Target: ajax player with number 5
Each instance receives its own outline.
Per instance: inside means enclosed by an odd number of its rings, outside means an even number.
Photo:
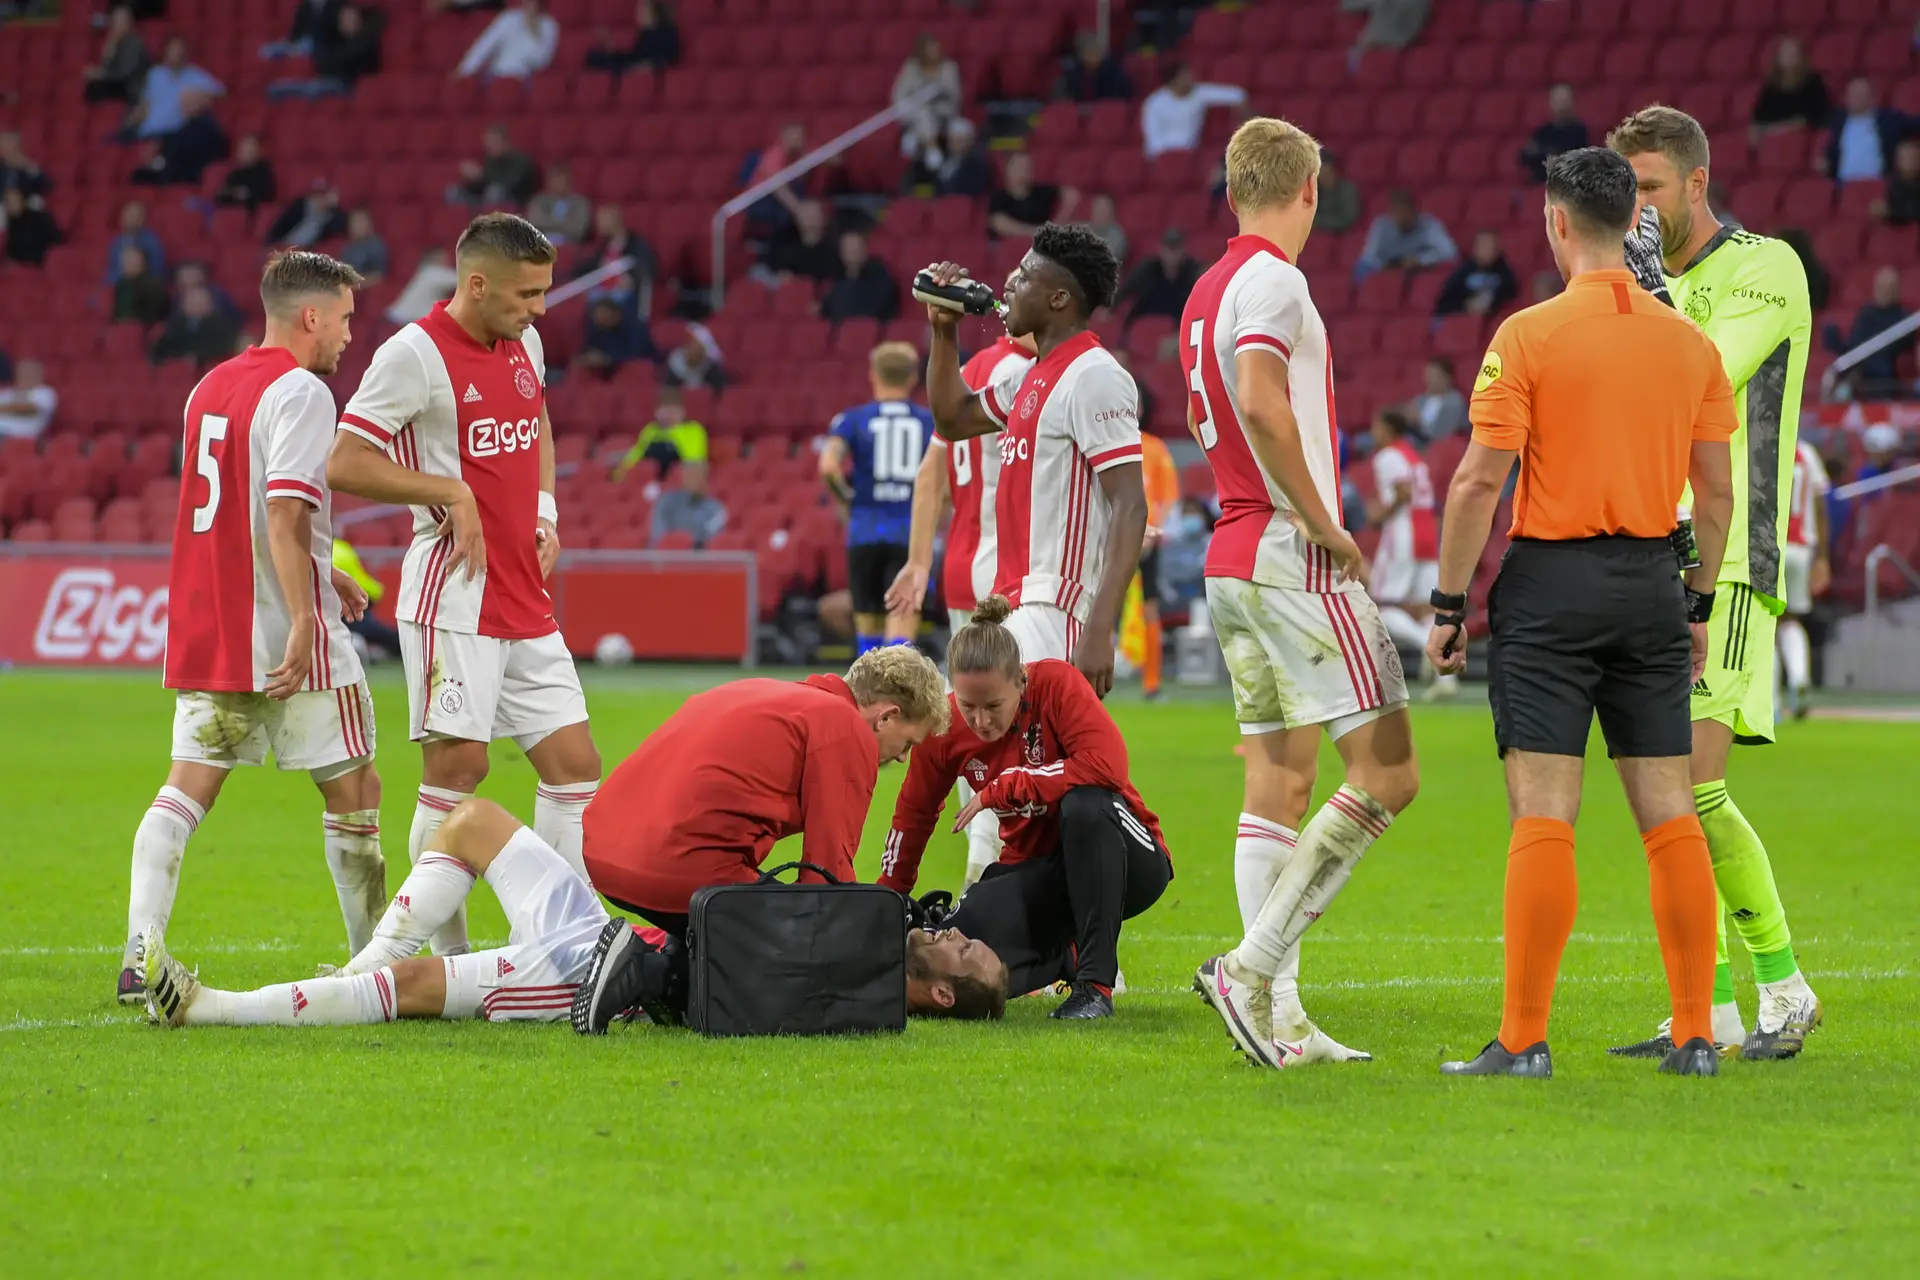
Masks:
[[[423,778],[409,840],[409,860],[417,863],[446,815],[485,779],[490,741],[508,737],[523,750],[539,776],[533,831],[583,877],[581,818],[598,785],[602,766],[588,729],[585,699],[544,583],[559,555],[552,432],[544,400],[544,348],[531,322],[544,314],[556,253],[533,224],[507,213],[476,217],[456,243],[456,294],[383,343],[341,419],[328,469],[329,481],[342,492],[413,507],[414,537],[404,562],[397,611],[408,692],[411,738],[423,745]],[[464,908],[433,936],[436,955],[468,952]]]
[[[195,387],[186,404],[183,446],[186,465],[172,547],[164,685],[177,691],[170,774],[136,830],[132,858],[127,940],[116,990],[122,1004],[145,1000],[147,971],[145,937],[161,938],[170,920],[186,845],[236,764],[263,764],[270,749],[280,770],[307,769],[324,798],[324,850],[346,922],[350,954],[368,943],[385,904],[385,877],[378,832],[379,780],[372,762],[375,744],[372,702],[341,614],[358,618],[367,596],[332,564],[330,500],[324,475],[335,415],[333,396],[319,376],[334,372],[349,338],[359,273],[324,254],[292,251],[269,260],[260,287],[266,322],[262,343],[217,366]]]
[[[1227,195],[1241,231],[1193,289],[1182,316],[1182,362],[1189,385],[1189,422],[1215,473],[1222,510],[1205,564],[1208,605],[1230,674],[1245,750],[1246,784],[1235,849],[1235,881],[1245,935],[1238,949],[1205,961],[1194,980],[1245,1055],[1258,1065],[1277,1068],[1366,1058],[1334,1041],[1307,1019],[1298,997],[1298,942],[1343,887],[1360,857],[1416,795],[1418,778],[1399,656],[1364,588],[1362,555],[1341,524],[1333,372],[1327,333],[1296,263],[1317,211],[1318,143],[1280,119],[1254,118],[1237,129],[1226,152]],[[1312,792],[1323,725],[1345,765],[1345,782],[1301,828]]]
[[[859,655],[886,644],[910,641],[917,632],[921,606],[889,607],[889,587],[908,561],[915,480],[934,433],[933,418],[926,408],[909,402],[918,381],[918,354],[909,342],[881,342],[868,359],[873,400],[834,416],[819,461],[820,476],[832,494],[847,505],[849,583]]]

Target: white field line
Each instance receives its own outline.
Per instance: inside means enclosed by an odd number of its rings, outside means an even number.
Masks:
[[[325,946],[276,938],[267,940],[231,941],[192,944],[176,957],[191,963],[200,955],[217,954],[226,955],[278,953],[312,950],[324,952]],[[0,958],[76,957],[120,954],[123,949],[121,943],[77,946],[39,946],[0,948]],[[496,949],[507,945],[507,940],[477,940],[472,943],[473,950]]]

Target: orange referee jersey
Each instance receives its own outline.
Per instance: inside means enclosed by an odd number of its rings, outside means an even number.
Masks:
[[[1731,390],[1718,350],[1693,322],[1644,291],[1626,269],[1607,269],[1576,275],[1561,295],[1512,315],[1499,327],[1479,373],[1470,406],[1474,440],[1493,449],[1518,451],[1522,459],[1510,536],[1565,541],[1596,536],[1665,537],[1674,527],[1694,441],[1728,441],[1738,426]]]
[[[1168,446],[1158,436],[1142,432],[1142,449],[1143,484],[1149,508],[1148,524],[1163,529],[1179,501],[1179,476]]]

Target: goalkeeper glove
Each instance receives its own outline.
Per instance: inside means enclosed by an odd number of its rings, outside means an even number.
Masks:
[[[1665,281],[1663,266],[1662,241],[1658,212],[1652,205],[1644,205],[1637,224],[1627,232],[1624,245],[1626,265],[1644,289],[1670,307],[1674,305]]]

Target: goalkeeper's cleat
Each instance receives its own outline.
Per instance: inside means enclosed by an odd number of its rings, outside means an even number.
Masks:
[[[1807,1037],[1824,1021],[1822,1005],[1800,973],[1776,983],[1761,984],[1760,1003],[1753,1032],[1745,1041],[1744,1056],[1751,1059],[1776,1060],[1791,1058],[1800,1054]]]
[[[146,978],[147,970],[144,931],[128,940],[123,951],[122,964],[117,983],[117,1001],[124,1005],[140,1005],[146,1003]]]
[[[1049,1013],[1050,1018],[1065,1020],[1092,1020],[1112,1017],[1114,1012],[1111,995],[1092,982],[1074,983],[1067,999]]]
[[[638,1003],[644,978],[640,959],[646,949],[629,923],[624,918],[614,917],[603,927],[596,944],[588,974],[578,987],[570,1011],[570,1021],[575,1031],[582,1035],[601,1035],[618,1015]]]
[[[1298,1041],[1286,1041],[1276,1037],[1275,1044],[1281,1067],[1286,1069],[1319,1064],[1353,1062],[1369,1062],[1373,1060],[1370,1053],[1349,1048],[1339,1043],[1315,1025],[1309,1023],[1309,1035]]]
[[[145,937],[144,948],[150,982],[146,1000],[149,1019],[170,1028],[185,1026],[187,1011],[202,990],[197,976],[168,954],[157,929],[150,926]]]
[[[1711,1020],[1715,1051],[1723,1058],[1739,1057],[1747,1037],[1736,1002],[1730,1002],[1712,1005]],[[1615,1056],[1648,1059],[1663,1059],[1675,1049],[1670,1034],[1671,1020],[1670,1016],[1659,1024],[1655,1036],[1632,1044],[1609,1048],[1608,1053]]]
[[[1270,980],[1242,981],[1228,972],[1229,953],[1209,958],[1196,972],[1193,987],[1221,1017],[1236,1048],[1256,1065],[1277,1068],[1281,1066],[1278,1049],[1272,1035],[1272,989]]]
[[[1659,1068],[1659,1073],[1685,1076],[1717,1076],[1720,1056],[1719,1049],[1703,1037],[1695,1037],[1667,1054],[1663,1059]]]
[[[1517,1053],[1508,1052],[1496,1036],[1473,1060],[1442,1063],[1440,1069],[1443,1074],[1455,1076],[1510,1076],[1533,1079],[1549,1079],[1553,1076],[1550,1052],[1546,1041],[1539,1041]]]

